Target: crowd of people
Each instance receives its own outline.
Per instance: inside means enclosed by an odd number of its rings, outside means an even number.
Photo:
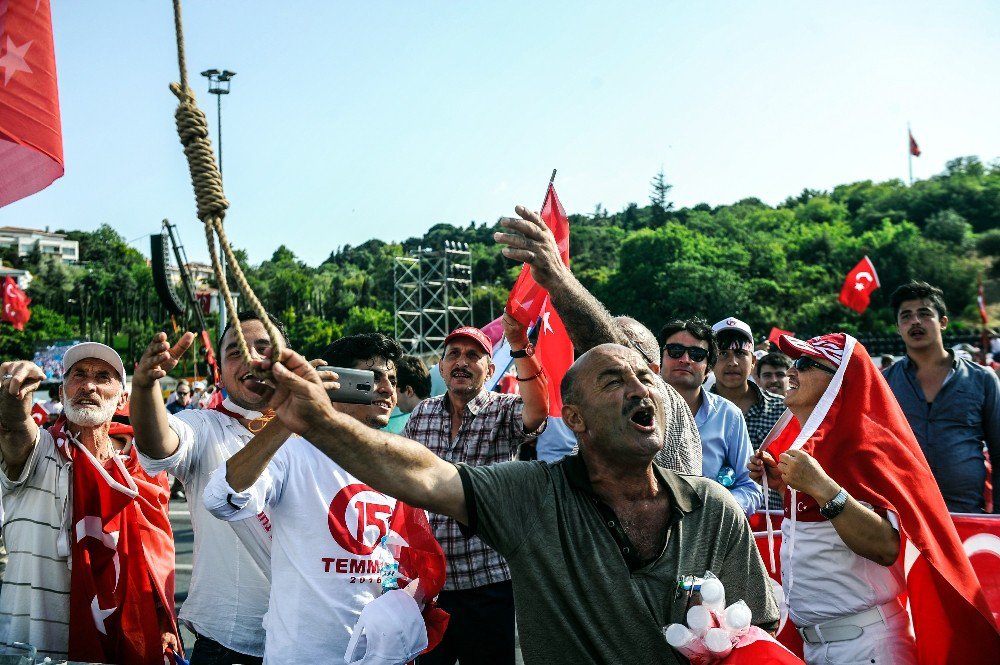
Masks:
[[[196,636],[186,655],[194,665],[301,662],[511,664],[519,641],[524,663],[685,663],[664,639],[664,627],[683,622],[698,596],[685,581],[716,575],[732,600],[745,600],[756,627],[775,633],[785,607],[804,645],[805,662],[984,662],[983,654],[1000,654],[998,629],[948,512],[984,513],[1000,500],[1000,465],[988,470],[1000,453],[1000,384],[994,371],[955,355],[941,340],[948,323],[942,291],[920,281],[902,285],[891,297],[906,356],[881,371],[858,340],[837,332],[802,340],[786,334],[771,353],[758,353],[752,328],[733,315],[711,325],[700,317],[664,321],[658,336],[635,319],[611,316],[562,263],[554,239],[537,214],[519,207],[495,238],[506,257],[527,263],[564,323],[578,356],[559,384],[562,426],[575,438],[575,450],[546,449],[550,380],[523,325],[507,314],[502,324],[514,364],[506,393],[490,390],[494,344],[480,328],[460,327],[445,338],[437,368],[445,392],[432,396],[430,370],[386,335],[371,333],[337,339],[315,360],[286,349],[277,358],[260,316],[241,312],[219,339],[220,393],[209,404],[206,387],[180,382],[166,403],[160,385],[195,340],[190,332],[173,341],[158,333],[138,360],[127,395],[125,365],[114,349],[88,341],[65,353],[61,415],[46,429],[31,419],[32,395],[46,375],[30,360],[0,363],[0,485],[9,561],[0,588],[0,642],[32,644],[42,657],[105,663],[153,663],[183,653],[179,622]],[[194,537],[194,563],[187,597],[176,615],[167,473],[187,494]],[[784,511],[780,556],[783,593],[775,593],[748,519],[762,508]],[[900,601],[908,591],[903,553],[908,542],[932,570],[935,592]],[[339,375],[327,366],[373,372],[369,402],[338,401]],[[927,598],[947,601],[948,613],[926,613]],[[961,631],[969,638],[965,647],[940,638]],[[237,326],[251,354],[249,363],[239,351]],[[128,400],[129,425],[113,417]]]

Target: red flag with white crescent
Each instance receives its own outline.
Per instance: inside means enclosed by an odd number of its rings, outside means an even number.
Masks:
[[[847,275],[838,299],[842,304],[862,314],[869,306],[871,294],[881,286],[874,265],[866,255]]]
[[[39,403],[34,403],[31,410],[31,416],[33,420],[38,427],[44,427],[48,419],[48,412]]]
[[[978,287],[977,302],[981,320],[984,325],[988,324],[989,316],[986,307],[984,292],[984,287],[980,276]]]
[[[506,307],[507,311],[524,326],[531,326],[539,316],[548,294],[545,289],[536,283],[531,274],[531,266],[525,263],[510,293]],[[552,184],[550,182],[540,215],[546,225],[554,234],[564,265],[569,265],[569,224],[567,216]]]
[[[16,330],[23,331],[26,323],[30,320],[31,314],[29,307],[31,300],[18,286],[12,277],[8,276],[4,278],[3,286],[2,309],[0,313],[0,321],[9,321]]]
[[[912,132],[908,132],[909,134],[909,150],[911,155],[919,157],[921,155],[921,151],[915,139],[912,134]]]
[[[63,152],[51,15],[49,0],[0,0],[0,207],[28,196],[45,188],[64,173]]]

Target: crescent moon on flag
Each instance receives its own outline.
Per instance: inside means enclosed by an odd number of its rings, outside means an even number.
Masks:
[[[862,271],[864,272],[859,272],[856,276],[856,282],[861,282],[863,277],[867,278],[868,283],[874,281],[872,274],[868,272]]]
[[[988,552],[1000,557],[1000,538],[993,534],[981,533],[972,536],[965,540],[963,545],[967,555],[971,557],[972,555],[983,552]]]

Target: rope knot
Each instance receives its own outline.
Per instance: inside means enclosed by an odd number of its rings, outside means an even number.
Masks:
[[[204,222],[211,217],[224,218],[229,203],[224,194],[221,174],[219,173],[209,134],[209,126],[205,115],[197,106],[193,94],[176,84],[171,84],[170,89],[180,100],[174,115],[178,134],[187,158],[192,183],[195,193],[198,217]]]

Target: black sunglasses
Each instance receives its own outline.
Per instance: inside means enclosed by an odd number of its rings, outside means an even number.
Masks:
[[[693,346],[687,346],[675,343],[665,345],[664,349],[669,357],[673,359],[681,359],[686,352],[691,361],[696,363],[704,361],[708,357],[709,351],[701,347]]]
[[[806,371],[812,368],[816,368],[832,375],[836,375],[836,370],[828,367],[806,356],[801,356],[794,361],[792,366],[798,371]]]

